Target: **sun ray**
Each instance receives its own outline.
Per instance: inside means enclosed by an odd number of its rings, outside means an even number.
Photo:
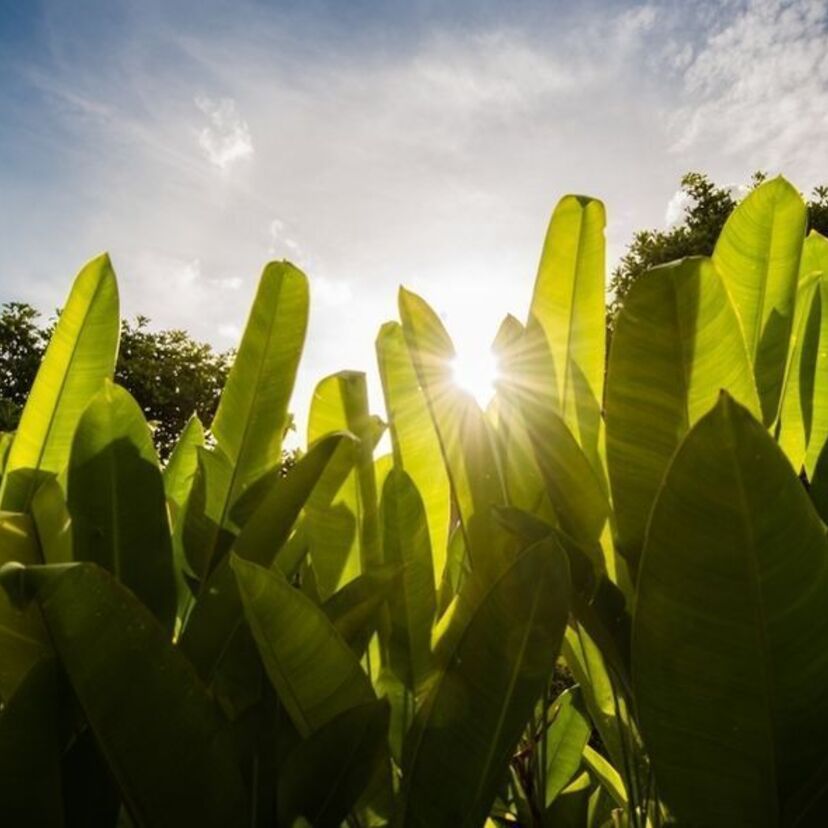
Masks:
[[[495,394],[497,380],[499,376],[497,358],[488,348],[478,351],[458,350],[451,364],[452,374],[455,384],[472,395],[484,411]]]

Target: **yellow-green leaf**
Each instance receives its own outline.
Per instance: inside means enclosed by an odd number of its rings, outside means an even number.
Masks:
[[[49,652],[48,639],[36,606],[21,607],[14,604],[4,590],[0,590],[0,682],[0,701],[7,702],[34,664]],[[42,563],[35,527],[29,514],[0,513],[0,566],[11,563],[27,565]]]
[[[461,603],[472,597],[471,606],[462,607],[455,616],[463,621],[460,635],[449,635],[441,641],[440,668],[433,685],[417,713],[403,758],[403,784],[398,805],[397,824],[404,826],[477,826],[483,823],[505,775],[513,749],[551,673],[565,627],[569,601],[569,578],[565,555],[552,538],[534,545],[515,558],[488,587],[482,597],[464,590],[458,598]]]
[[[260,652],[267,674],[298,731],[305,738],[351,707],[374,700],[374,694],[368,677],[363,671],[355,655],[320,608],[290,584],[279,570],[268,570],[233,555],[232,562],[247,619]]]
[[[431,632],[436,610],[436,595],[430,544],[424,504],[414,483],[404,470],[395,467],[386,479],[382,499],[383,548],[386,564],[400,566],[401,574],[389,599],[390,628],[388,642],[390,668],[410,690],[414,691],[423,684],[431,669]]]
[[[496,444],[491,425],[471,395],[459,388],[453,380],[452,364],[455,354],[450,338],[437,315],[422,298],[402,288],[399,294],[399,306],[403,330],[411,358],[425,395],[439,439],[444,461],[466,539],[466,546],[473,568],[495,575],[505,563],[506,556],[501,529],[492,516],[492,506],[505,504],[506,494],[497,459]]]
[[[309,301],[307,277],[289,262],[271,262],[264,269],[239,348],[222,394],[211,428],[217,444],[235,468],[227,496],[228,508],[246,488],[280,461],[283,437],[288,421],[288,406],[306,334]]]
[[[225,722],[184,656],[170,643],[168,634],[138,600],[106,571],[91,563],[27,567],[19,576],[23,594],[33,594],[78,706],[135,825],[169,828],[189,824],[220,827],[249,825],[249,808],[237,760],[226,737]]]
[[[104,254],[90,261],[79,273],[60,316],[29,395],[8,456],[0,496],[0,502],[4,510],[23,511],[27,509],[38,485],[42,478],[59,474],[67,464],[74,430],[89,401],[99,391],[105,380],[113,377],[119,337],[119,304],[116,280],[108,255]]]
[[[438,584],[442,580],[446,557],[450,518],[450,486],[443,462],[439,439],[430,415],[427,402],[408,352],[401,326],[393,321],[382,326],[376,341],[376,349],[396,467],[404,470],[414,483],[424,503],[434,567],[434,579]]]
[[[759,415],[759,404],[738,320],[719,275],[708,258],[694,257],[653,269],[638,280],[627,297],[616,324],[608,368],[606,408],[607,458],[615,512],[618,549],[635,566],[641,549],[652,503],[668,464],[685,432],[714,405],[722,388]]]
[[[559,412],[590,459],[597,458],[603,396],[606,338],[605,286],[605,210],[601,201],[586,196],[568,195],[561,199],[552,215],[544,245],[530,309],[530,318],[534,317],[544,331],[554,363],[556,376],[544,378],[549,382],[554,382]]]
[[[67,505],[72,518],[73,552],[75,560],[93,562],[110,571],[144,603],[167,629],[172,629],[177,604],[173,569],[171,537],[161,473],[149,428],[137,403],[125,389],[107,381],[82,415],[73,440],[67,480]]]
[[[341,474],[334,465],[326,474],[326,480],[308,503],[306,527],[314,569],[317,576],[320,596],[323,600],[364,571],[381,563],[379,540],[378,502],[373,452],[384,428],[380,420],[369,413],[366,380],[364,372],[344,371],[324,378],[316,387],[310,407],[307,444],[311,445],[324,436],[335,432],[348,431],[359,439],[354,449],[357,458],[341,456]]]
[[[757,186],[736,208],[725,223],[714,250],[713,261],[722,277],[740,320],[749,357],[752,363],[761,404],[764,423],[769,426],[777,417],[794,313],[795,296],[807,218],[805,203],[797,190],[781,176]]]
[[[825,758],[828,737],[828,627],[828,543],[824,529],[790,463],[760,422],[724,393],[719,402],[687,435],[668,470],[654,507],[640,569],[632,643],[633,681],[641,728],[662,794],[679,824],[712,826],[778,826],[783,806]]]

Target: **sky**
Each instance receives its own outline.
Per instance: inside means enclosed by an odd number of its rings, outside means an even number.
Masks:
[[[264,262],[288,258],[309,274],[312,316],[293,404],[301,427],[314,386],[321,377],[341,369],[367,370],[374,410],[381,411],[373,342],[380,323],[396,317],[396,291],[400,283],[424,296],[441,315],[467,365],[481,362],[504,314],[525,318],[549,214],[559,198],[570,191],[600,197],[607,205],[608,266],[618,259],[636,228],[664,226],[681,218],[678,179],[688,170],[708,171],[719,184],[744,184],[755,169],[783,173],[805,193],[828,179],[828,6],[825,0],[697,0],[690,2],[408,0],[404,2],[266,2],[262,0],[118,0],[69,2],[0,0],[0,301],[22,300],[49,312],[62,304],[74,274],[93,255],[109,250],[118,276],[124,316],[147,315],[156,328],[180,327],[222,349],[237,344]]]

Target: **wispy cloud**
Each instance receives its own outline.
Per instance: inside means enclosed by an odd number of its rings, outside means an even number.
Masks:
[[[208,161],[224,172],[237,162],[253,155],[254,150],[249,128],[247,123],[238,113],[235,101],[231,98],[215,100],[200,94],[194,100],[196,106],[207,118],[209,123],[198,132],[198,144]]]
[[[756,166],[781,167],[807,187],[821,176],[827,108],[824,4],[810,0],[703,0],[566,4],[549,2],[428,4],[357,4],[346,11],[334,5],[204,1],[197,4],[118,4],[119,14],[79,17],[46,0],[40,40],[0,52],[0,68],[14,62],[14,84],[0,85],[0,103],[9,114],[0,125],[0,222],[5,231],[0,257],[2,297],[31,299],[47,309],[59,304],[74,268],[102,248],[110,248],[119,274],[125,312],[149,314],[157,325],[181,326],[224,347],[236,339],[265,260],[287,258],[303,268],[311,281],[311,324],[295,404],[300,415],[319,376],[343,368],[373,369],[376,328],[395,313],[397,286],[403,282],[428,298],[467,352],[486,348],[506,310],[524,316],[548,215],[565,192],[587,192],[607,201],[609,256],[618,256],[635,228],[660,225],[681,172],[708,168],[719,181],[743,181]],[[684,207],[676,200],[666,220],[676,220]],[[377,382],[372,382],[374,404],[381,405]]]
[[[810,180],[827,175],[824,164],[828,126],[828,5],[822,0],[750,0],[737,5],[734,13],[720,13],[683,74],[684,104],[674,113],[675,153],[700,150],[712,158],[719,158],[724,154],[755,159],[755,164],[770,168],[802,171]]]
[[[670,229],[681,223],[685,217],[687,209],[690,205],[691,199],[683,189],[677,190],[669,201],[666,207],[664,221],[666,229]]]

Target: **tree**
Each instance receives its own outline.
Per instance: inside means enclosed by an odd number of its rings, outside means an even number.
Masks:
[[[137,400],[148,420],[153,424],[155,442],[162,459],[167,456],[188,419],[195,412],[205,424],[209,424],[213,416],[232,361],[232,352],[218,353],[208,344],[193,340],[185,331],[176,329],[155,332],[148,329],[149,319],[139,315],[134,323],[122,322],[121,339],[115,377]]]
[[[641,275],[653,267],[690,255],[711,255],[716,241],[726,220],[739,201],[734,188],[717,186],[705,173],[689,172],[681,178],[681,190],[689,199],[683,222],[665,231],[656,229],[638,231],[612,275],[610,282],[611,299],[609,320],[610,328],[630,288]],[[808,204],[810,228],[828,236],[828,186],[819,186],[814,189]],[[763,172],[757,172],[751,177],[750,188],[755,187],[767,178]]]
[[[36,324],[40,313],[26,303],[10,302],[2,305],[0,309],[0,431],[12,431],[16,426],[48,342],[48,332]]]
[[[183,330],[151,331],[147,317],[139,316],[134,323],[122,321],[121,340],[115,377],[136,399],[154,428],[154,439],[161,458],[166,458],[189,417],[196,412],[205,424],[211,421],[232,360],[232,352],[215,352],[209,344],[195,341]],[[41,314],[27,303],[9,302],[0,306],[0,431],[10,431],[15,429],[54,326],[37,324]]]

